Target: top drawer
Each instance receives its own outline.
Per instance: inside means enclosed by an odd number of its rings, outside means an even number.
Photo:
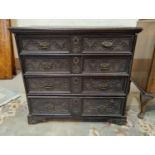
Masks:
[[[71,53],[75,54],[86,53],[111,53],[109,52],[116,53],[130,52],[132,51],[133,43],[133,36],[118,35],[118,37],[116,34],[112,36],[110,35],[86,35],[88,36],[82,35],[77,35],[71,34],[73,35],[35,35],[21,36],[19,44],[21,51],[25,53],[33,52],[50,53]]]
[[[126,37],[120,36],[116,37],[115,35],[113,36],[105,36],[107,37],[103,36],[92,36],[84,37],[83,40],[83,53],[92,53],[96,52],[94,53],[115,52],[131,52],[132,50],[133,41],[132,37]]]
[[[41,35],[29,35],[26,37],[21,37],[20,42],[20,49],[25,52],[44,52],[61,53],[69,53],[70,49],[70,38],[66,36],[57,36]]]

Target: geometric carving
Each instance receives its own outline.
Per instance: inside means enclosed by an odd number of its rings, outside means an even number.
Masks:
[[[29,98],[31,99],[27,99],[29,100],[32,114],[46,114],[44,115],[49,114],[69,114],[69,104],[70,100],[66,98],[61,99],[59,98]]]
[[[84,65],[83,63],[84,68],[84,72],[93,73],[110,73],[123,72],[127,72],[128,74],[130,63],[129,59],[125,57],[118,57],[120,58],[116,57],[117,58],[113,57],[104,57],[106,56],[102,57],[98,58],[100,57],[88,57],[84,59]]]
[[[108,79],[101,77],[103,78],[99,78],[93,77],[95,78],[84,78],[83,85],[83,92],[86,93],[86,92],[89,93],[93,92],[94,94],[95,92],[98,93],[124,93],[125,83],[126,80],[123,78],[110,78],[112,79],[106,78]]]
[[[80,116],[82,112],[81,108],[82,109],[81,105],[82,107],[82,103],[80,98],[73,98],[71,103],[70,106],[70,111],[72,115],[76,116]]]
[[[72,73],[73,73],[77,74],[81,72],[82,66],[81,57],[73,57],[72,62]]]
[[[35,91],[36,92],[47,93],[45,92],[56,93],[70,93],[70,83],[68,78],[52,77],[49,78],[45,77],[47,78],[39,77],[31,77],[30,79],[30,77],[26,79],[26,83],[28,87],[28,93],[29,91],[31,92]]]
[[[75,53],[79,53],[81,49],[81,45],[79,44],[81,44],[81,40],[78,36],[74,36],[73,38],[72,36],[72,52]]]
[[[80,61],[78,57],[74,57],[73,59],[73,63],[76,64],[78,64]]]
[[[84,99],[83,102],[83,115],[86,116],[90,115],[91,116],[95,116],[112,115],[119,115],[121,114],[121,110],[122,102],[124,102],[124,100],[117,98],[119,99],[114,99],[110,98],[110,99],[105,98],[103,99],[98,99],[92,98],[90,99]]]
[[[32,92],[47,93],[82,93],[106,93],[124,93],[125,91],[126,78],[115,78],[107,77],[109,78],[97,77],[54,77],[27,77],[26,79],[26,83],[28,90],[31,94]]]
[[[70,64],[68,59],[62,58],[58,57],[60,58],[46,56],[38,57],[39,56],[35,57],[34,56],[32,57],[26,57],[24,58],[25,70],[27,72],[60,72],[69,73],[70,68]]]
[[[72,91],[70,92],[75,93],[80,93],[82,88],[82,84],[81,77],[72,77],[71,82],[71,87]]]
[[[88,115],[94,116],[113,115],[120,115],[121,113],[121,108],[124,101],[124,99],[116,98],[92,98],[83,98],[83,108],[82,106],[82,102],[80,98],[37,98],[30,98],[29,101],[31,109],[31,113],[34,114],[70,114],[74,116],[80,116],[81,114],[84,116],[90,116]]]
[[[72,73],[73,73],[77,74],[81,72],[81,70],[80,66],[76,65],[75,65],[73,66],[72,67]]]
[[[38,39],[34,39],[36,38],[30,39],[30,38],[28,39],[24,38],[26,39],[22,39],[22,50],[29,51],[27,52],[32,51],[55,51],[53,52],[60,51],[69,51],[69,40],[66,38],[50,38]]]
[[[130,42],[129,38],[84,38],[83,45],[83,50],[86,51],[92,52],[97,51],[103,52],[104,51],[129,51],[130,49]]]

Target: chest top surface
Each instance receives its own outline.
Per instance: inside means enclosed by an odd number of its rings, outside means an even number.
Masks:
[[[12,27],[11,26],[10,31],[17,34],[20,33],[67,33],[65,32],[70,33],[110,33],[108,32],[113,33],[127,33],[131,34],[138,33],[142,31],[142,28],[138,27],[102,27],[104,28],[98,27]]]

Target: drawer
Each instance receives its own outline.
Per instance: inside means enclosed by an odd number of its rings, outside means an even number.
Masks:
[[[47,73],[65,73],[63,74],[74,73],[76,74],[83,73],[129,73],[130,65],[131,67],[130,62],[131,58],[128,56],[92,56],[94,55],[88,56],[41,56],[28,55],[26,56],[22,56],[22,58],[23,68],[24,72],[29,72],[34,73],[38,72]]]
[[[93,95],[120,95],[125,95],[127,87],[128,78],[124,77],[84,77],[78,76],[52,77],[37,77],[33,76],[35,77],[25,77],[25,79],[27,91],[30,94],[74,94]]]
[[[122,77],[84,77],[82,83],[83,81],[82,85],[83,89],[82,87],[82,93],[85,94],[99,94],[101,95],[106,94],[104,95],[116,94],[114,95],[122,94],[126,93],[128,78]]]
[[[58,53],[62,52],[63,53],[69,53],[70,49],[70,41],[69,37],[65,36],[57,35],[58,36],[40,35],[29,35],[27,36],[21,37],[19,45],[20,45],[20,50],[28,53],[29,52],[45,52]]]
[[[122,111],[124,106],[125,98],[121,97],[120,98],[112,97],[111,98],[107,97],[66,97],[60,96],[62,97],[52,96],[54,97],[48,96],[38,96],[40,97],[34,96],[30,96],[32,97],[28,97],[30,113],[34,115],[62,115],[81,116],[108,116],[106,115],[115,116],[120,116],[122,115]]]
[[[87,37],[80,35],[82,36],[67,35],[69,36],[53,35],[52,36],[46,35],[41,35],[43,36],[37,35],[30,35],[32,36],[27,36],[21,37],[19,44],[20,46],[20,51],[28,53],[32,52],[41,53],[89,53],[94,53],[113,52],[128,52],[132,51],[133,39],[131,36],[117,36],[119,37],[111,36],[94,36],[92,35]]]
[[[27,91],[29,93],[36,94],[34,93],[44,94],[51,93],[49,94],[58,93],[71,93],[70,84],[70,78],[64,77],[26,77],[25,79]]]
[[[108,36],[110,37],[106,37],[102,36],[104,37],[94,36],[90,36],[88,37],[84,37],[83,40],[83,53],[95,53],[99,52],[97,53],[110,52],[130,52],[132,49],[132,45],[133,41],[131,37],[124,37],[122,36],[118,37],[112,36],[114,37]]]
[[[65,58],[61,56],[60,57],[52,56],[54,57],[48,56],[25,56],[21,58],[23,59],[22,60],[24,72],[30,72],[37,73],[35,72],[52,73],[70,73],[70,71],[71,61],[69,57],[65,57]]]
[[[88,56],[84,59],[83,66],[83,72],[86,73],[129,73],[130,65],[131,64],[130,61],[130,57],[124,56],[118,56],[120,57],[116,56]]]
[[[123,106],[125,102],[125,98],[104,98],[100,97],[102,98],[84,98],[83,101],[83,111],[82,115],[85,116],[102,116],[109,115],[113,116],[111,115],[117,116],[121,115],[123,110]]]

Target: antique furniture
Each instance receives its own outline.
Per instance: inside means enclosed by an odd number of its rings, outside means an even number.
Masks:
[[[7,19],[0,19],[0,79],[10,79],[12,78],[14,73],[15,73],[15,63],[13,51],[12,46],[12,37],[8,29],[11,25],[11,20]]]
[[[144,113],[145,115],[147,105],[150,103],[149,101],[155,98],[155,50],[154,48],[154,52],[151,65],[150,68],[150,70],[148,74],[149,76],[148,75],[147,87],[145,89],[140,86],[142,85],[140,85],[135,81],[133,80],[135,84],[140,91],[140,102],[141,106],[140,107],[140,111],[138,115],[139,118],[142,119],[144,118]]]
[[[149,102],[150,100],[154,98],[155,94],[155,20],[151,19],[152,20],[139,20],[137,24],[137,26],[139,26],[143,28],[143,30],[140,34],[137,39],[137,42],[135,50],[135,54],[133,64],[132,75],[132,79],[136,84],[140,91],[140,95],[141,109],[140,113],[138,115],[139,118],[143,118],[144,116],[144,114],[147,109],[147,105],[153,102]]]
[[[146,110],[146,106],[150,103],[149,101],[155,98],[155,50],[154,48],[154,52],[151,65],[150,68],[150,70],[148,74],[149,76],[148,75],[147,87],[145,89],[140,86],[135,80],[134,82],[136,86],[137,86],[140,91],[140,101],[141,105],[140,112],[138,115],[139,118],[143,119],[144,117],[145,112]]]
[[[22,68],[23,75],[26,91],[29,110],[28,122],[31,124],[48,120],[57,119],[91,121],[106,121],[120,124],[124,124],[126,121],[125,108],[126,110],[126,101],[130,86],[130,76],[135,45],[136,41],[137,33],[141,31],[141,28],[51,28],[11,28],[11,30],[15,35]]]

